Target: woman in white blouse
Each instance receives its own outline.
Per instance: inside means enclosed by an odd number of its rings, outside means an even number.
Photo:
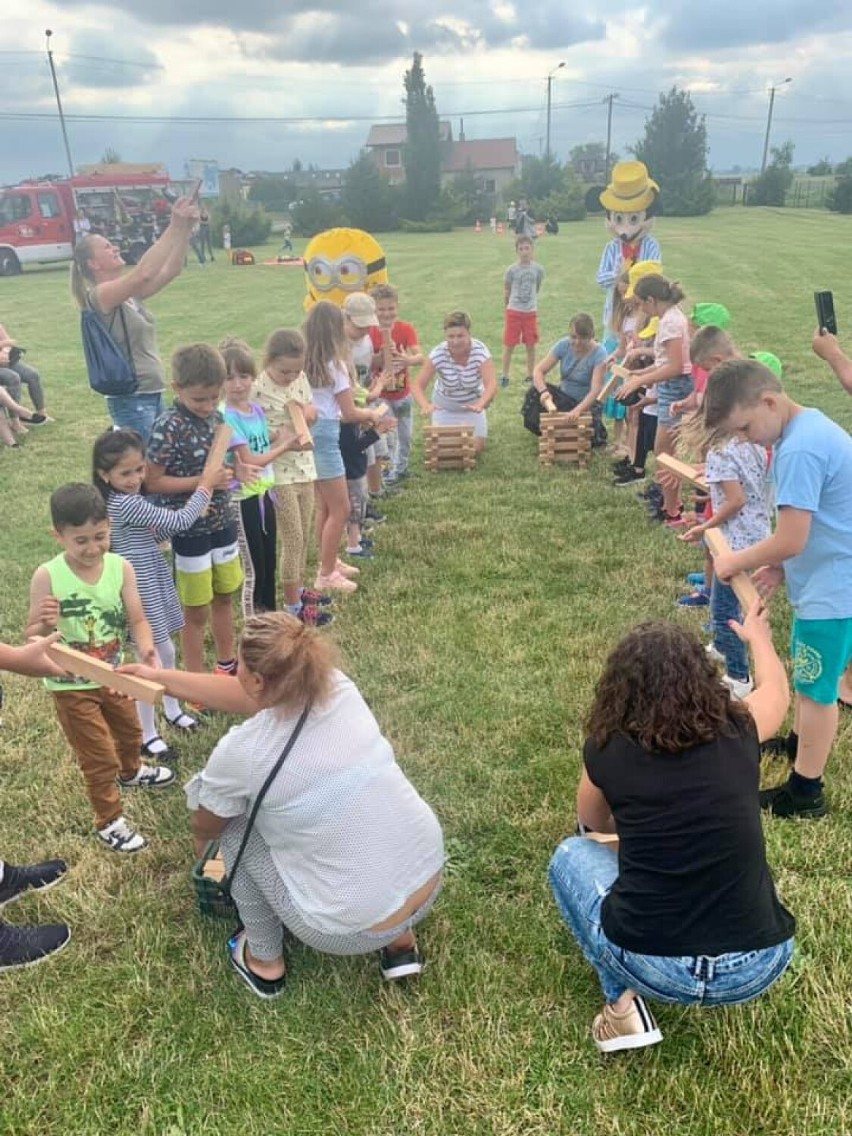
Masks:
[[[470,316],[462,311],[453,311],[444,319],[445,341],[431,351],[412,386],[412,394],[424,413],[430,415],[434,426],[473,425],[477,453],[484,448],[487,436],[487,409],[497,393],[496,371],[490,351],[481,341],[472,337]],[[431,401],[427,398],[426,389],[434,377],[435,382]]]
[[[287,969],[282,946],[283,928],[305,944],[325,953],[351,955],[379,952],[381,975],[389,980],[419,975],[423,964],[412,928],[426,916],[440,891],[444,854],[440,823],[396,763],[393,750],[353,682],[336,668],[333,647],[316,631],[286,613],[276,611],[247,619],[242,637],[237,678],[128,666],[125,670],[164,684],[169,692],[199,700],[212,709],[252,715],[221,738],[204,768],[185,786],[198,856],[211,840],[218,840],[230,874],[258,794],[291,738],[307,706],[309,710],[291,750],[263,797],[230,887],[243,927],[229,942],[229,962],[254,993],[267,1000],[283,993]]]

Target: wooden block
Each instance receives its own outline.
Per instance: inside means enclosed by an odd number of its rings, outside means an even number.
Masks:
[[[614,363],[610,366],[611,374],[617,378],[628,380],[635,377],[635,372],[632,372],[620,364]]]
[[[553,398],[548,391],[546,394],[542,396],[540,401],[546,412],[552,414],[558,412]]]
[[[287,403],[287,408],[294,431],[299,442],[303,449],[313,449],[313,440],[306,422],[303,409],[300,403],[291,401]]]
[[[114,690],[119,693],[153,705],[165,692],[165,688],[160,684],[131,675],[119,674],[107,663],[62,644],[54,644],[46,647],[46,652],[53,662],[70,673]]]
[[[656,457],[657,464],[682,480],[687,481],[704,490],[709,487],[705,477],[697,471],[695,467],[667,454],[661,454]]]
[[[744,617],[760,598],[759,594],[749,575],[743,572],[734,576],[728,583],[733,589],[742,607]],[[712,527],[705,530],[703,537],[714,559],[721,554],[729,553],[731,549],[724,535],[718,527]]]
[[[597,843],[609,846],[618,852],[619,844],[619,836],[615,833],[607,833],[587,831],[583,834],[586,839],[592,840]]]
[[[217,881],[221,881],[224,877],[226,873],[225,865],[219,853],[217,856],[206,861],[203,868],[202,877]]]
[[[232,428],[225,423],[221,423],[216,429],[211,447],[204,464],[204,472],[219,469],[225,462],[232,438]]]

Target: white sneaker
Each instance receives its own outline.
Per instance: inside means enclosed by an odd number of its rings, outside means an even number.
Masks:
[[[147,845],[147,841],[138,833],[133,830],[124,817],[121,816],[103,828],[96,830],[98,836],[111,850],[121,853],[132,853],[144,849]]]
[[[321,592],[336,591],[347,593],[351,593],[357,591],[357,584],[340,573],[336,571],[327,576],[318,574],[314,583],[314,589]]]
[[[724,655],[715,648],[713,641],[705,647],[706,652],[710,658],[716,662],[725,663]]]
[[[732,698],[736,700],[741,700],[751,693],[754,687],[753,679],[749,678],[745,680],[737,680],[725,674],[721,680],[730,688]]]
[[[175,780],[176,774],[173,770],[165,766],[151,766],[141,763],[137,772],[132,779],[124,779],[119,777],[119,785],[123,788],[159,788],[168,786]]]

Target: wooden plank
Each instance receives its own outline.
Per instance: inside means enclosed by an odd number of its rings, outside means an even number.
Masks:
[[[217,881],[221,881],[224,877],[226,873],[225,865],[220,854],[214,858],[210,859],[205,862],[202,872],[202,877]]]
[[[611,369],[610,378],[604,383],[595,400],[600,404],[603,404],[609,396],[614,387],[622,380],[622,375],[614,373],[614,369]]]
[[[695,467],[667,454],[661,454],[656,457],[657,464],[680,479],[688,482],[704,490],[708,489],[708,484],[704,475],[699,473]]]
[[[62,644],[54,644],[46,647],[46,652],[53,662],[70,673],[114,690],[130,697],[153,705],[166,692],[163,685],[130,675],[119,674],[107,663]]]
[[[313,440],[306,422],[303,409],[301,404],[295,401],[287,402],[287,408],[293,429],[300,444],[304,450],[312,450],[314,446]]]
[[[223,422],[216,428],[211,446],[204,464],[204,473],[219,469],[225,462],[232,438],[232,428]]]
[[[750,611],[755,602],[760,601],[760,596],[748,573],[741,572],[734,576],[728,583],[733,589],[742,607],[744,616]],[[714,559],[720,555],[729,553],[731,549],[724,535],[718,527],[712,527],[705,530],[703,537]]]
[[[557,408],[553,399],[549,392],[547,392],[541,396],[540,401],[546,412],[553,414],[557,412]]]

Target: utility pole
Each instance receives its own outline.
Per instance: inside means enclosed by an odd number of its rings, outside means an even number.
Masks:
[[[48,28],[45,32],[46,38],[46,48],[55,94],[70,178],[74,176],[74,169],[63,112],[58,84],[50,43],[52,31]]]
[[[546,130],[545,160],[549,160],[551,155],[551,119],[552,97],[552,81],[554,73],[565,66],[565,62],[562,61],[548,73],[547,78]]]
[[[602,100],[608,104],[605,167],[604,180],[605,184],[609,184],[610,165],[611,153],[611,140],[613,105],[614,100],[619,97],[618,93],[611,93]]]
[[[761,176],[765,171],[767,163],[771,128],[776,90],[780,87],[791,82],[792,78],[788,77],[776,86],[771,86],[766,130],[764,144],[761,167]]]

